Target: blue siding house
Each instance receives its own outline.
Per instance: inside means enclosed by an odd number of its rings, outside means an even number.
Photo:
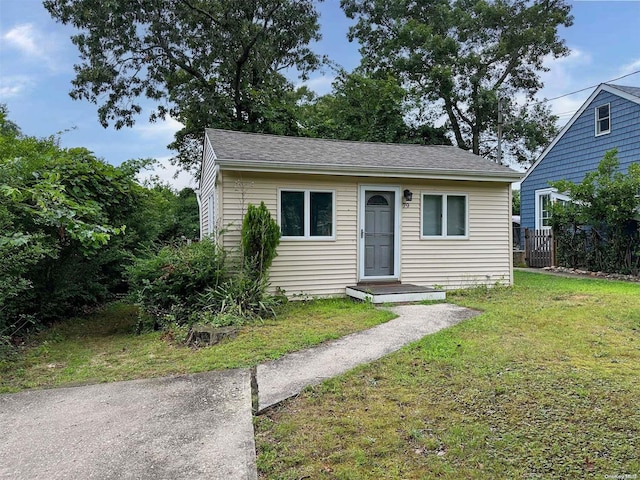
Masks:
[[[565,179],[579,184],[587,172],[595,169],[608,150],[617,148],[621,170],[625,172],[631,163],[640,162],[640,88],[607,84],[600,84],[527,172],[521,183],[521,228],[538,229],[550,228],[549,222],[550,206],[553,201],[568,199],[561,193],[553,190],[547,182]]]

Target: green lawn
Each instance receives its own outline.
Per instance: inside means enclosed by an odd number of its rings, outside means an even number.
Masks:
[[[261,478],[278,479],[519,479],[640,478],[640,285],[602,280],[576,279],[516,272],[516,287],[465,291],[447,296],[454,303],[482,310],[483,314],[418,342],[386,358],[309,389],[300,396],[255,420]]]
[[[31,346],[10,359],[0,360],[0,392],[11,392],[27,388],[60,386],[113,381],[204,371],[215,369],[253,366],[262,361],[279,357],[286,353],[304,348],[385,322],[394,317],[391,312],[377,310],[370,305],[343,299],[329,299],[306,302],[292,302],[285,306],[278,319],[243,327],[235,339],[224,341],[217,345],[196,350],[173,344],[158,332],[136,335],[137,308],[126,304],[113,304],[103,311],[86,318],[77,318],[61,323],[32,339]]]

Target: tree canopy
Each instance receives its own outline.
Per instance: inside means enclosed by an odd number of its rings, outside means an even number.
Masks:
[[[504,98],[505,134],[505,155],[522,163],[528,163],[555,133],[554,119],[547,108],[539,104],[531,105],[534,96],[542,87],[540,72],[546,71],[545,59],[563,57],[570,52],[558,35],[558,27],[572,25],[569,5],[563,0],[432,0],[420,2],[409,0],[340,0],[348,17],[358,20],[348,33],[351,40],[357,39],[362,46],[363,66],[367,71],[392,71],[404,81],[418,98],[438,108],[447,119],[449,128],[458,146],[486,156],[495,156],[495,138],[498,98]]]
[[[197,165],[202,133],[205,127],[224,128],[282,134],[292,134],[298,132],[294,109],[297,99],[293,86],[281,73],[283,69],[294,68],[303,76],[320,65],[321,59],[309,49],[308,43],[319,39],[318,15],[313,0],[123,0],[117,2],[98,0],[45,0],[44,4],[54,19],[81,30],[71,40],[79,48],[81,63],[75,66],[76,74],[71,95],[75,99],[84,99],[99,104],[98,115],[103,126],[113,125],[117,128],[132,126],[143,109],[142,100],[144,96],[157,104],[150,116],[151,121],[170,115],[184,125],[170,146],[178,151],[177,161],[187,169]]]
[[[389,74],[381,77],[372,77],[356,72],[349,73],[341,71],[333,84],[333,91],[329,94],[315,98],[301,106],[300,120],[303,134],[315,137],[363,141],[401,143],[452,144],[446,136],[446,131],[418,121],[414,124],[408,124],[407,119],[411,106],[407,101],[407,92],[399,83],[398,79]]]

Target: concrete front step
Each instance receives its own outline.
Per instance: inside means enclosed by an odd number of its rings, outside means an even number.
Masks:
[[[445,300],[446,294],[444,290],[437,289],[411,284],[392,283],[390,284],[361,284],[346,287],[346,295],[355,298],[366,301],[370,301],[375,304],[392,303],[403,303],[418,302],[428,300],[432,301],[437,300]]]

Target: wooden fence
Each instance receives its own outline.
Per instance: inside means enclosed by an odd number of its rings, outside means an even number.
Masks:
[[[555,265],[555,244],[552,229],[546,229],[536,230],[527,228],[525,231],[525,259],[528,267],[547,267]]]

